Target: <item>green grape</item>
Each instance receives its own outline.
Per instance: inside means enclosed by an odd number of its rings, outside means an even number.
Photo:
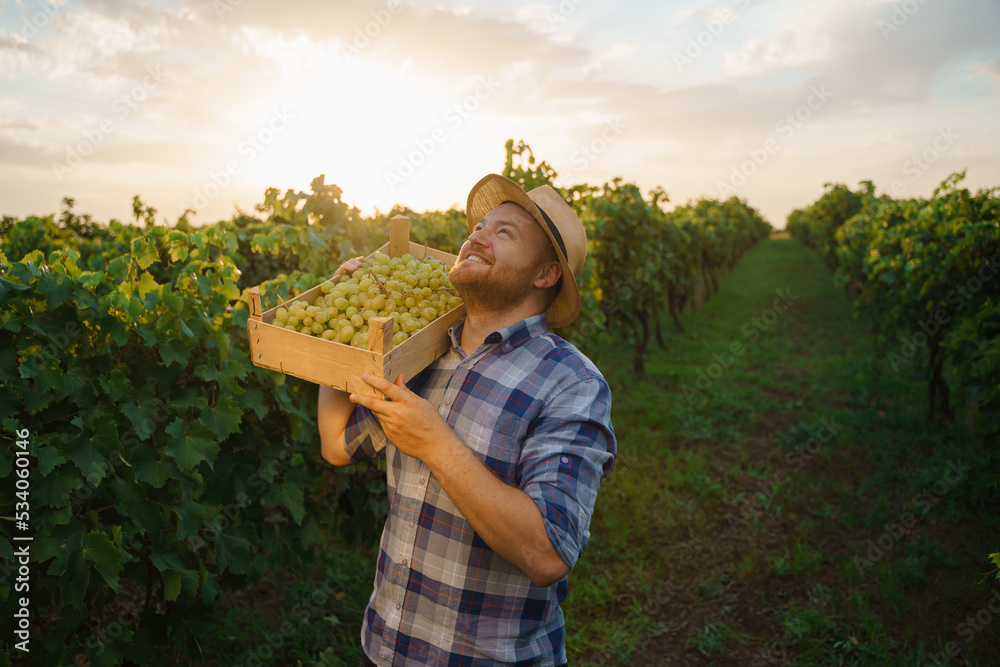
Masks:
[[[286,324],[289,327],[298,327],[300,321],[298,317],[294,315],[290,315],[287,317]]]
[[[285,323],[289,317],[288,312],[285,308],[281,307],[277,309],[275,314],[275,318],[278,322]]]
[[[432,256],[418,259],[409,254],[392,259],[383,253],[376,253],[364,260],[362,268],[321,284],[322,295],[311,305],[303,301],[294,302],[287,317],[312,334],[358,347],[367,347],[368,321],[373,317],[391,317],[393,322],[393,343],[398,345],[449,310],[462,304],[447,278],[448,266]]]

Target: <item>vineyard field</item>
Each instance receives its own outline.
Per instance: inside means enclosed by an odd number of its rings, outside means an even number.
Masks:
[[[598,501],[591,544],[573,573],[565,612],[572,665],[681,664],[991,664],[1000,645],[1000,622],[981,625],[968,642],[958,627],[985,607],[1000,582],[988,554],[1000,550],[995,509],[1000,491],[1000,202],[994,190],[968,192],[956,173],[926,201],[876,196],[874,184],[831,185],[818,201],[793,213],[781,238],[747,201],[704,199],[671,206],[663,188],[646,192],[624,180],[560,188],[588,229],[588,256],[579,280],[584,310],[575,323],[555,331],[591,356],[612,384],[620,458]],[[1,609],[6,618],[28,617],[21,635],[3,636],[4,654],[20,665],[16,642],[31,639],[32,659],[55,665],[188,664],[358,664],[358,626],[374,572],[374,549],[387,508],[384,464],[339,469],[322,461],[316,424],[317,385],[251,363],[248,335],[250,288],[258,286],[263,311],[324,282],[345,260],[387,243],[390,218],[406,214],[414,243],[456,254],[468,233],[462,211],[416,212],[401,206],[367,217],[345,202],[341,189],[318,176],[306,192],[267,190],[255,212],[201,226],[157,222],[157,211],[135,196],[132,223],[94,221],[67,198],[57,215],[0,220],[0,418],[9,446],[0,448],[0,505]],[[366,306],[346,286],[328,301],[344,320],[326,333],[333,312],[309,303],[282,313],[282,325],[303,333],[363,343],[362,328],[390,300],[415,327],[457,305],[450,293],[398,305],[390,293]],[[508,141],[502,173],[530,189],[559,176],[525,144]],[[418,279],[444,283],[441,268]],[[30,572],[30,597],[17,585]]]

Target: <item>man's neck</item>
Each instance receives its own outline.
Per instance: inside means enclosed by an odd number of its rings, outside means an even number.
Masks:
[[[471,354],[482,344],[487,336],[493,332],[514,324],[541,312],[536,308],[528,306],[524,306],[502,312],[468,310],[461,337],[461,345],[466,354]]]

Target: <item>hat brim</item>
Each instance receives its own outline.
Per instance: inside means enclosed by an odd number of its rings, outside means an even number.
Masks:
[[[525,209],[536,221],[549,238],[562,270],[562,280],[560,290],[553,302],[545,312],[547,325],[552,328],[567,326],[578,318],[581,308],[581,298],[578,285],[566,257],[535,202],[523,188],[513,181],[498,174],[489,174],[476,183],[469,193],[466,210],[467,222],[471,234],[477,223],[491,211],[502,203],[513,202]]]

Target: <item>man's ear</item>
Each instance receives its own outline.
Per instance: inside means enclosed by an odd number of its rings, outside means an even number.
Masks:
[[[557,284],[562,274],[562,267],[558,261],[550,261],[542,265],[538,270],[533,284],[535,288],[546,289]]]

